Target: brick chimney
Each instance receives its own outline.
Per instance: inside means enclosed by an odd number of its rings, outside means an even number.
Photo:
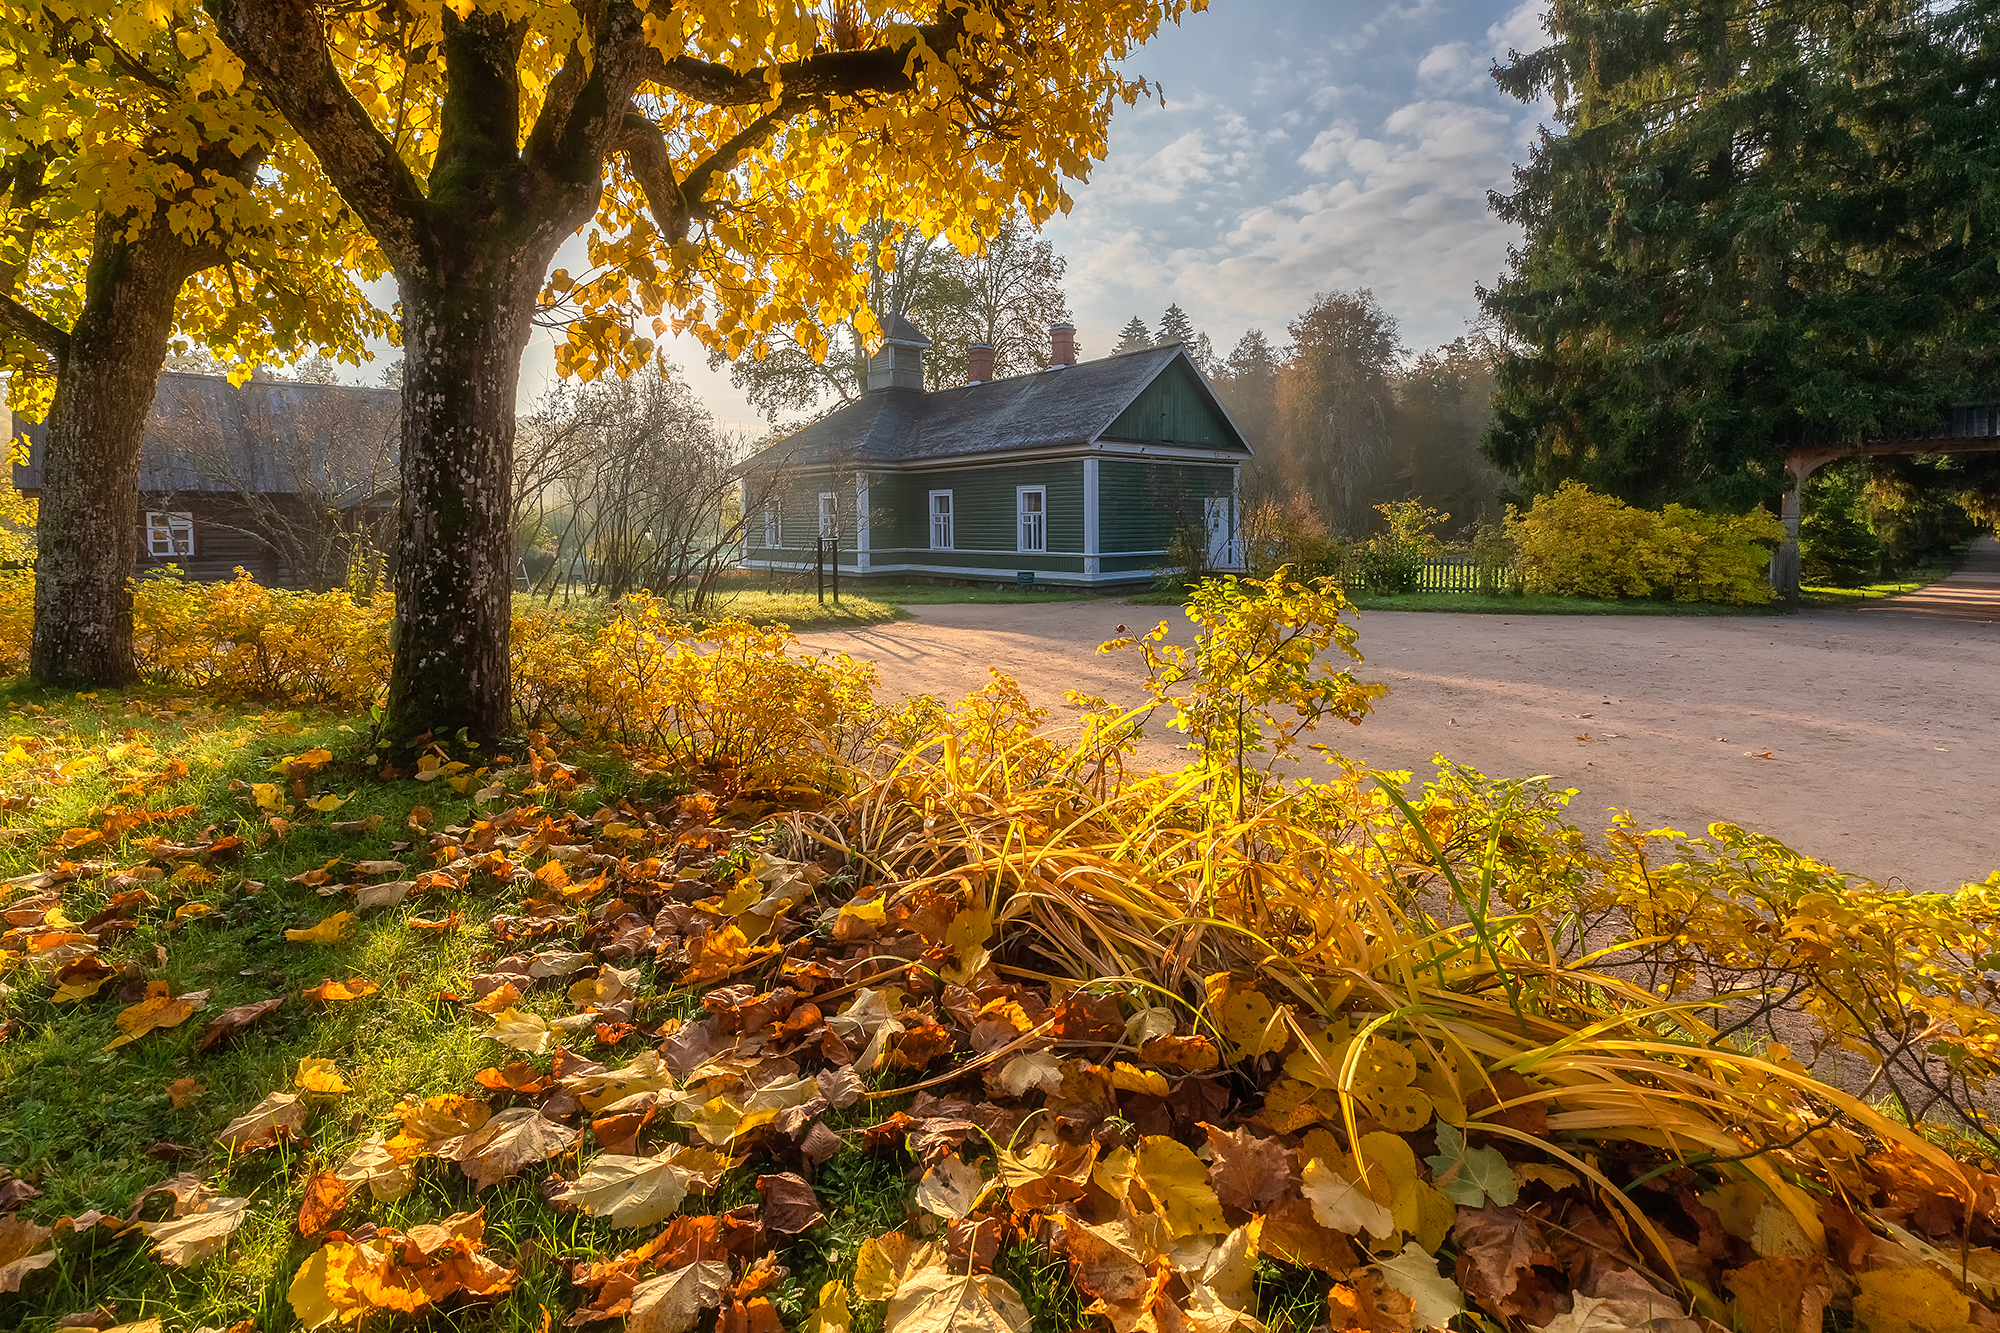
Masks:
[[[994,350],[989,344],[975,343],[968,347],[967,354],[968,382],[977,385],[993,379]]]
[[[1058,366],[1072,366],[1076,364],[1075,326],[1066,321],[1052,326],[1051,333],[1051,368]]]

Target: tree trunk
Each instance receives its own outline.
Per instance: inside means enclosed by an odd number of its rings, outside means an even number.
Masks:
[[[506,255],[505,276],[482,281],[464,274],[407,276],[401,284],[404,352],[400,511],[395,575],[396,621],[386,732],[401,741],[454,738],[462,728],[472,740],[489,741],[509,731],[510,697],[508,650],[512,593],[511,485],[517,384],[542,270],[534,256]]]
[[[139,529],[138,474],[144,430],[173,327],[175,300],[186,278],[214,260],[176,237],[164,226],[152,226],[132,240],[120,236],[129,219],[99,218],[82,309],[70,334],[48,423],[39,513],[35,610],[29,670],[36,679],[54,685],[124,685],[135,679],[130,580],[135,572]]]

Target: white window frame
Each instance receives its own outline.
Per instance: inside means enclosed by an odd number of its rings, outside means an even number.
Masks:
[[[820,492],[818,511],[819,515],[818,534],[823,539],[830,538],[839,539],[839,522],[838,491]]]
[[[194,552],[194,536],[193,517],[191,511],[148,511],[145,515],[148,553],[153,558],[193,557]]]
[[[782,547],[783,528],[781,502],[776,498],[766,499],[763,509],[763,545],[768,549],[776,549]]]
[[[1047,498],[1045,485],[1016,487],[1017,505],[1017,551],[1021,553],[1047,553]],[[1037,498],[1036,508],[1031,512],[1026,501],[1031,494]]]
[[[955,550],[955,503],[953,490],[948,489],[929,491],[929,516],[930,550]],[[940,498],[945,502],[941,511],[939,506]]]

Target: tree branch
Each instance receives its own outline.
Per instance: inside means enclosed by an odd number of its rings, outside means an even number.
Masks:
[[[676,180],[664,134],[651,119],[635,109],[626,112],[617,146],[624,151],[660,230],[671,241],[685,240],[691,223],[711,215],[705,194],[716,177],[734,168],[748,152],[767,141],[786,120],[819,99],[786,97],[774,110],[763,114],[711,152],[682,179]]]
[[[657,57],[645,39],[644,17],[630,0],[573,0],[593,38],[588,55],[574,50],[550,82],[542,106],[525,144],[522,160],[540,178],[557,217],[574,216],[578,226],[595,210],[603,187],[603,165],[623,132],[624,109]]]
[[[940,54],[957,45],[965,30],[962,17],[954,14],[943,21],[919,27],[910,39],[897,45],[846,51],[821,52],[801,60],[777,64],[783,95],[792,96],[852,95],[869,92],[906,92],[915,86],[904,68],[919,43]],[[647,73],[649,79],[688,99],[719,106],[740,105],[769,101],[772,90],[764,67],[741,72],[724,65],[687,56],[666,59],[656,55]]]
[[[68,333],[9,296],[0,293],[0,325],[28,340],[46,353],[59,367],[67,357],[70,345],[70,337]]]
[[[428,201],[414,174],[345,86],[331,62],[320,20],[307,0],[205,0],[225,42],[246,65],[319,160],[348,203],[352,205],[395,268],[404,271],[432,269],[435,252]]]

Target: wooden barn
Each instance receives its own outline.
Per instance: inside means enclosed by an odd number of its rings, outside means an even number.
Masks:
[[[159,381],[143,444],[139,485],[139,573],[173,566],[201,582],[231,579],[239,567],[267,586],[322,589],[342,583],[353,560],[375,558],[387,548],[397,495],[397,449],[401,392],[396,389],[285,381],[258,376],[238,387],[217,376],[165,371]],[[27,462],[14,464],[14,485],[29,496],[40,494],[45,429],[16,423],[29,444]]]
[[[1149,581],[1163,565],[1176,532],[1200,532],[1210,569],[1240,568],[1240,472],[1251,450],[1197,366],[1178,344],[1077,363],[1071,326],[1052,329],[1051,364],[1044,372],[992,380],[990,349],[971,348],[971,384],[938,391],[923,390],[923,359],[930,341],[897,316],[869,367],[867,391],[855,401],[762,451],[742,466],[746,566],[774,570],[811,566],[821,537],[836,537],[842,576],[888,576],[1109,588]]]

